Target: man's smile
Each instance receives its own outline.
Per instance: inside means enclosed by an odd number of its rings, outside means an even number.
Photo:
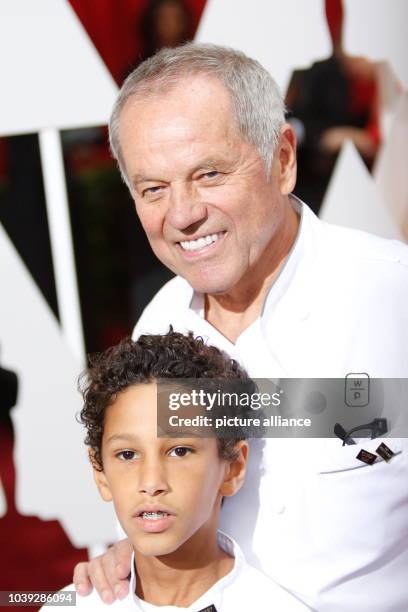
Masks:
[[[191,240],[186,240],[180,241],[176,243],[180,248],[187,256],[194,255],[200,253],[207,252],[214,247],[214,245],[220,241],[225,235],[227,231],[221,231],[217,233],[206,234]]]

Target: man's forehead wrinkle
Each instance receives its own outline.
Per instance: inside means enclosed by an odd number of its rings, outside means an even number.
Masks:
[[[189,110],[185,114],[181,108],[179,114],[174,113],[170,114],[165,111],[152,121],[146,122],[145,126],[141,126],[141,130],[146,144],[150,142],[156,145],[161,143],[165,144],[172,141],[199,143],[209,140],[213,135],[217,135],[227,138],[231,132],[231,124],[227,121],[220,121],[215,118],[213,113],[200,113],[200,121],[198,126],[194,120],[198,112]]]
[[[149,153],[156,156],[163,147],[173,148],[175,146],[192,146],[190,147],[204,145],[208,140],[209,144],[211,135],[219,131],[221,136],[229,140],[228,128],[218,130],[210,118],[202,124],[202,129],[198,130],[194,125],[192,121],[184,116],[180,115],[176,117],[171,117],[155,118],[153,122],[150,118],[135,125],[135,134],[131,128],[126,130],[123,126],[122,136],[124,148],[135,149],[143,148]],[[132,132],[132,137],[128,136]]]
[[[157,103],[161,104],[165,104],[167,100],[173,97],[177,100],[186,101],[186,102],[197,99],[197,96],[208,97],[212,105],[214,104],[214,89],[216,93],[217,104],[225,104],[231,111],[232,103],[230,92],[222,81],[213,74],[200,73],[180,74],[178,79],[168,83],[163,87],[155,87],[155,80],[151,82],[148,91],[145,87],[131,95],[125,103],[124,108],[130,104],[147,104],[152,105]]]
[[[216,100],[216,108],[218,117],[225,117],[225,125],[226,131],[236,130],[235,114],[232,109],[229,94],[223,85],[215,80],[216,93],[213,91],[214,87],[213,79],[208,84],[208,90],[194,83],[188,83],[188,88],[179,86],[171,90],[166,96],[162,95],[153,96],[148,98],[141,98],[136,95],[128,99],[122,110],[121,117],[126,117],[126,120],[135,125],[142,125],[147,118],[150,127],[155,124],[160,130],[169,125],[169,107],[173,114],[171,118],[171,127],[180,130],[192,115],[199,115],[201,122],[206,115],[208,127],[214,124],[214,100]],[[158,125],[159,121],[163,121],[163,126]]]

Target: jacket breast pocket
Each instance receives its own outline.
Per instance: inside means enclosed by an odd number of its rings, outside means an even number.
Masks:
[[[379,464],[389,464],[390,467],[393,463],[406,460],[408,448],[408,439],[404,438],[377,438],[373,440],[365,438],[356,440],[356,445],[348,445],[342,446],[341,442],[337,440],[328,440],[326,451],[319,459],[318,474],[327,474],[369,468],[374,468]],[[381,444],[385,444],[393,454],[391,458],[387,463],[377,450]],[[370,464],[358,458],[360,451],[366,451],[376,456],[374,463]]]
[[[345,573],[364,572],[363,567],[377,567],[400,555],[402,550],[408,551],[408,439],[394,438],[379,438],[374,440],[366,439],[356,440],[357,444],[351,446],[331,445],[326,446],[327,452],[320,462],[314,483],[310,505],[313,509],[311,515],[313,523],[315,538],[322,542],[328,543],[327,550],[335,550],[339,556],[343,550],[345,562]],[[385,443],[395,454],[388,463],[379,456],[371,466],[356,458],[361,449],[376,454],[376,450],[381,443]]]

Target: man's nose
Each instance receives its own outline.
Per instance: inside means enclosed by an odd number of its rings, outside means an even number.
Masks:
[[[158,459],[150,459],[144,461],[140,469],[139,492],[141,493],[145,493],[151,497],[159,495],[169,490],[169,486],[167,481],[165,469]]]
[[[167,211],[166,218],[167,222],[174,228],[181,231],[186,229],[193,225],[205,220],[207,216],[207,205],[200,199],[198,195],[193,193],[193,189],[190,189],[188,185],[184,184],[172,185],[170,196],[169,206]]]

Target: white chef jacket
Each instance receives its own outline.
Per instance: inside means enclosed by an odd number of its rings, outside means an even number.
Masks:
[[[314,609],[324,612],[344,612],[368,609],[372,612],[400,612],[408,608],[408,439],[384,440],[397,455],[388,464],[380,459],[371,467],[355,459],[360,447],[375,452],[379,440],[364,440],[359,445],[342,447],[341,440],[334,439],[278,439],[252,440],[249,473],[243,488],[237,495],[227,500],[222,511],[221,525],[239,542],[250,561]],[[204,319],[204,295],[195,293],[182,277],[173,278],[159,291],[144,311],[134,330],[134,338],[143,333],[167,333],[170,324],[179,332],[192,331],[227,352],[244,366],[251,376],[261,378],[341,378],[350,373],[366,372],[371,377],[408,377],[408,247],[397,241],[389,241],[361,232],[324,223],[304,204],[292,197],[293,204],[302,215],[298,236],[279,276],[268,292],[260,317],[244,330],[234,345]]]
[[[305,612],[309,609],[294,597],[261,572],[248,564],[241,550],[235,541],[223,532],[218,531],[218,543],[222,549],[234,558],[234,565],[232,570],[225,576],[219,580],[205,593],[189,607],[167,606],[157,606],[145,602],[136,596],[136,576],[133,556],[132,561],[129,593],[125,599],[116,601],[112,604],[105,604],[95,590],[89,595],[84,598],[76,594],[76,608],[81,610],[98,611],[103,608],[121,611],[160,612],[199,612],[205,610],[213,605],[217,612],[248,612],[252,610],[260,612]],[[60,606],[47,606],[42,608],[43,612],[47,612],[51,609],[60,610]],[[75,590],[74,584],[62,590]]]

